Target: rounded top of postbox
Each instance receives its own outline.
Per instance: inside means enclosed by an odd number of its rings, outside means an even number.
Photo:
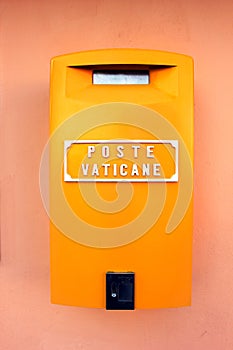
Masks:
[[[87,51],[78,52],[74,53],[66,54],[54,57],[51,61],[52,64],[57,63],[70,67],[102,65],[114,65],[118,64],[131,65],[139,65],[173,67],[193,64],[193,60],[192,57],[182,54],[156,50],[142,49],[122,48],[124,49],[117,48],[112,49],[103,49]]]

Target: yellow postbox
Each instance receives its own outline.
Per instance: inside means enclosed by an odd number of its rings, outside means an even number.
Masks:
[[[176,307],[190,305],[191,295],[192,219],[193,114],[193,62],[191,57],[179,54],[152,50],[124,49],[110,49],[69,54],[53,58],[51,63],[50,166],[51,276],[51,299],[53,303],[86,307],[129,310],[136,308]]]

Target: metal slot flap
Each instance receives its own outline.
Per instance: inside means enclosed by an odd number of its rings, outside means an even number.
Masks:
[[[93,71],[93,84],[98,85],[148,85],[149,83],[149,70],[95,70],[97,71]]]

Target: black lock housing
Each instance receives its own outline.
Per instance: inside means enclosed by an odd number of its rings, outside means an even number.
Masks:
[[[135,274],[132,272],[106,272],[106,310],[134,310],[135,282]]]

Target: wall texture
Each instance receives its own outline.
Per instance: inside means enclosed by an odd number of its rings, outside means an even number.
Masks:
[[[39,1],[21,0],[0,0],[0,80],[1,212],[0,312],[0,350],[95,350],[116,349],[201,350],[209,349],[220,350],[233,350],[233,234],[232,148],[233,106],[232,96],[233,56],[232,52],[233,32],[232,22],[233,6],[232,0],[131,0],[43,0]],[[42,150],[48,136],[49,90],[49,61],[52,56],[76,51],[111,47],[127,47],[157,49],[178,52],[193,56],[195,63],[195,202],[193,276],[193,298],[192,307],[179,309],[143,310],[132,312],[107,312],[103,310],[74,308],[49,304],[49,247],[48,220],[41,202],[38,181],[38,172]]]

